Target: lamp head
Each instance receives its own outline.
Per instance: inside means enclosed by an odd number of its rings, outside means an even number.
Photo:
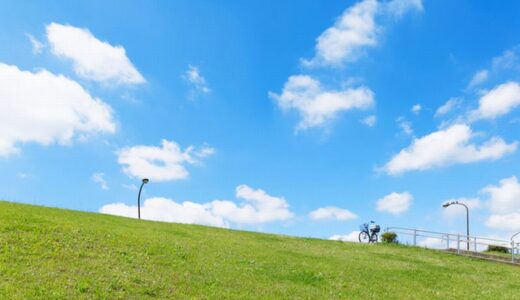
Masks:
[[[446,203],[442,205],[445,209],[446,208],[450,206],[452,204],[448,203]]]
[[[149,179],[148,178],[144,178],[143,180],[142,178],[142,183],[145,184],[149,182]]]

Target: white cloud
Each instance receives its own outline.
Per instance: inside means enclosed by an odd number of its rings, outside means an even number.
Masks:
[[[109,189],[108,184],[104,177],[104,173],[98,172],[96,173],[94,173],[91,177],[92,181],[99,184],[102,190],[108,190]]]
[[[424,170],[459,163],[470,163],[485,160],[495,160],[515,151],[518,143],[515,142],[508,144],[502,139],[498,137],[493,137],[479,145],[469,143],[474,136],[470,127],[464,124],[458,124],[429,134],[420,138],[415,138],[411,145],[404,149],[397,154],[384,166],[384,170],[389,174],[396,175],[409,171],[416,170]]]
[[[445,240],[438,238],[431,237],[427,237],[419,241],[418,244],[419,246],[428,248],[433,249],[445,249],[447,248],[447,244],[446,240]]]
[[[418,104],[416,104],[412,106],[411,111],[412,112],[417,115],[418,114],[419,114],[422,109],[422,105]]]
[[[499,185],[490,185],[481,190],[481,192],[489,195],[489,205],[492,212],[497,213],[503,213],[516,212],[520,213],[520,184],[515,176],[511,177],[500,180]]]
[[[419,11],[423,11],[423,7],[422,0],[392,0],[394,1],[390,1],[386,2],[386,10],[392,15],[399,17],[405,14],[406,12],[415,10]]]
[[[211,210],[211,204],[200,204],[188,201],[182,203],[178,203],[168,198],[156,197],[145,200],[141,208],[141,218],[151,220],[169,222],[174,222],[188,224],[197,224],[221,227],[228,227],[224,219],[220,216],[213,214]],[[128,217],[137,218],[137,206],[133,205],[127,205],[123,203],[115,203],[103,206],[100,210],[101,213]]]
[[[304,60],[303,63],[310,66],[315,65],[340,65],[345,62],[350,62],[356,60],[364,47],[374,47],[377,43],[377,26],[375,20],[375,16],[378,9],[378,2],[374,0],[364,0],[348,8],[336,22],[333,27],[328,28],[317,38],[316,49],[316,56],[310,61]]]
[[[129,190],[136,191],[138,190],[138,187],[134,184],[121,184],[121,188],[122,187]]]
[[[391,213],[389,214],[397,215],[407,211],[411,205],[413,198],[411,194],[407,192],[399,193],[394,192],[387,195],[377,201],[377,211]]]
[[[108,105],[99,99],[93,97],[77,83],[61,75],[56,75],[45,70],[41,70],[35,73],[20,70],[15,66],[0,63],[0,97],[3,106],[0,112],[0,157],[20,152],[17,144],[33,142],[44,145],[48,145],[53,143],[70,144],[75,137],[96,133],[113,133],[117,129],[112,117],[112,110]]]
[[[368,109],[374,105],[374,95],[372,91],[366,87],[350,88],[338,91],[334,90],[325,90],[319,81],[309,76],[303,75],[291,76],[285,84],[283,91],[280,95],[270,92],[270,97],[276,100],[277,104],[284,110],[297,110],[301,116],[301,120],[296,129],[305,129],[322,125],[326,122],[332,120],[340,111],[348,111],[354,109]]]
[[[369,127],[374,127],[376,125],[377,121],[377,117],[375,115],[371,115],[361,120],[361,124],[362,123]]]
[[[448,208],[443,208],[442,212],[444,217],[452,219],[455,218],[466,215],[466,211],[464,207],[460,205],[452,205]],[[480,199],[476,198],[455,198],[451,199],[448,199],[443,203],[456,201],[467,205],[470,211],[483,207],[483,204]]]
[[[230,223],[251,225],[271,222],[288,220],[293,217],[293,213],[289,210],[289,206],[286,200],[282,198],[272,196],[260,189],[254,189],[245,185],[241,185],[236,188],[236,198],[245,200],[245,203],[237,204],[235,202],[224,200],[217,200],[210,202],[201,204],[187,201],[182,203],[178,203],[173,200],[165,198],[153,198],[145,200],[141,210],[141,215],[143,219],[171,222],[206,225],[224,227],[229,227]],[[128,205],[121,203],[115,203],[103,206],[100,210],[101,213],[137,218],[137,206]]]
[[[123,169],[124,173],[131,177],[139,178],[148,178],[153,181],[171,181],[184,179],[188,177],[189,173],[186,168],[186,164],[195,164],[199,162],[194,157],[202,158],[214,153],[213,148],[205,147],[197,150],[194,146],[190,146],[183,151],[178,144],[173,141],[161,140],[161,147],[139,145],[123,149],[117,152],[119,164],[123,165]]]
[[[359,235],[360,231],[354,231],[350,233],[345,235],[334,235],[329,238],[331,240],[341,241],[346,242],[359,242]]]
[[[397,122],[399,126],[405,135],[409,135],[409,136],[413,135],[413,129],[411,123],[402,117],[397,118]]]
[[[101,41],[94,36],[88,29],[79,28],[63,24],[52,23],[46,26],[47,37],[53,54],[60,57],[72,60],[74,64],[74,70],[80,76],[86,79],[104,83],[127,84],[138,84],[143,83],[146,81],[127,57],[125,49],[121,46],[113,46],[107,42]]]
[[[288,203],[284,198],[271,196],[261,189],[253,189],[246,185],[241,185],[236,188],[236,198],[245,200],[245,203],[241,205],[237,205],[230,201],[216,200],[212,202],[212,211],[216,214],[232,222],[242,224],[254,224],[270,222],[282,220],[287,220],[293,217],[292,211],[290,212]]]
[[[363,0],[346,9],[333,26],[325,30],[316,40],[315,55],[311,60],[301,60],[305,66],[315,66],[320,65],[339,66],[345,63],[352,62],[359,58],[365,48],[376,46],[379,27],[376,22],[376,17],[378,13],[398,17],[402,16],[405,12],[413,10],[422,10],[422,0],[394,0],[381,4],[375,0]]]
[[[450,98],[447,102],[438,108],[435,114],[436,118],[437,117],[445,115],[458,107],[459,107],[462,102],[462,99],[453,97],[455,98]]]
[[[516,46],[503,52],[503,54],[497,57],[493,58],[492,62],[492,66],[494,70],[501,70],[519,68],[520,66],[520,65],[518,61],[518,53],[520,49],[520,46]]]
[[[489,91],[480,98],[478,108],[470,113],[470,120],[489,119],[494,119],[508,113],[513,109],[520,105],[520,84],[516,82],[509,82],[500,85]]]
[[[356,219],[358,216],[350,211],[346,209],[342,209],[337,207],[322,207],[324,208],[319,208],[309,213],[310,218],[314,220],[338,220],[343,221]]]
[[[485,202],[476,198],[463,198],[447,200],[451,201],[455,200],[467,204],[471,210],[478,208],[485,208],[489,209],[489,215],[484,223],[491,228],[510,232],[520,230],[520,184],[515,176],[512,177],[501,179],[497,185],[489,185],[479,191],[480,193],[485,194],[489,197]],[[458,215],[465,215],[465,208],[455,205],[443,211],[444,215],[451,217]]]
[[[32,35],[30,34],[26,34],[32,46],[32,50],[33,54],[39,54],[42,52],[45,45],[37,39]]]
[[[189,65],[188,68],[183,76],[184,79],[192,85],[195,90],[202,93],[207,94],[211,91],[206,82],[206,80],[200,73],[199,68],[195,66]]]
[[[512,212],[514,213],[498,214],[494,214],[489,217],[486,221],[486,226],[496,229],[508,231],[520,231],[520,212]]]
[[[481,70],[475,73],[468,85],[468,89],[471,89],[481,84],[487,80],[489,76],[489,74],[488,70],[484,70]]]

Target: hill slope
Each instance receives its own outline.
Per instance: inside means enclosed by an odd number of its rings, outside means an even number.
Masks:
[[[198,226],[143,221],[104,215],[0,202],[0,298],[110,298],[141,299],[149,297],[166,298],[297,298],[320,299],[347,298],[426,299],[439,298],[512,299],[520,295],[520,268],[417,248],[387,245],[364,245],[313,239],[295,238]]]

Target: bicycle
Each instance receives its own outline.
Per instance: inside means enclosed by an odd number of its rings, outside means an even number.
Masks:
[[[377,243],[378,239],[378,234],[380,231],[380,226],[375,224],[372,221],[370,224],[370,228],[368,223],[366,223],[360,226],[360,232],[358,238],[360,243],[367,243],[365,242],[372,243]]]

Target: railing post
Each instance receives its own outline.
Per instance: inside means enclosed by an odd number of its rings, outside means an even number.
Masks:
[[[447,249],[450,249],[450,234],[447,234]]]
[[[414,229],[414,234],[413,241],[415,247],[417,244],[417,229]]]
[[[477,238],[475,235],[474,240],[474,252],[477,252]]]
[[[460,234],[457,234],[457,254],[460,254]]]
[[[514,260],[514,252],[515,248],[514,245],[514,241],[511,241],[511,252],[512,254],[511,261],[512,263],[516,262]]]

